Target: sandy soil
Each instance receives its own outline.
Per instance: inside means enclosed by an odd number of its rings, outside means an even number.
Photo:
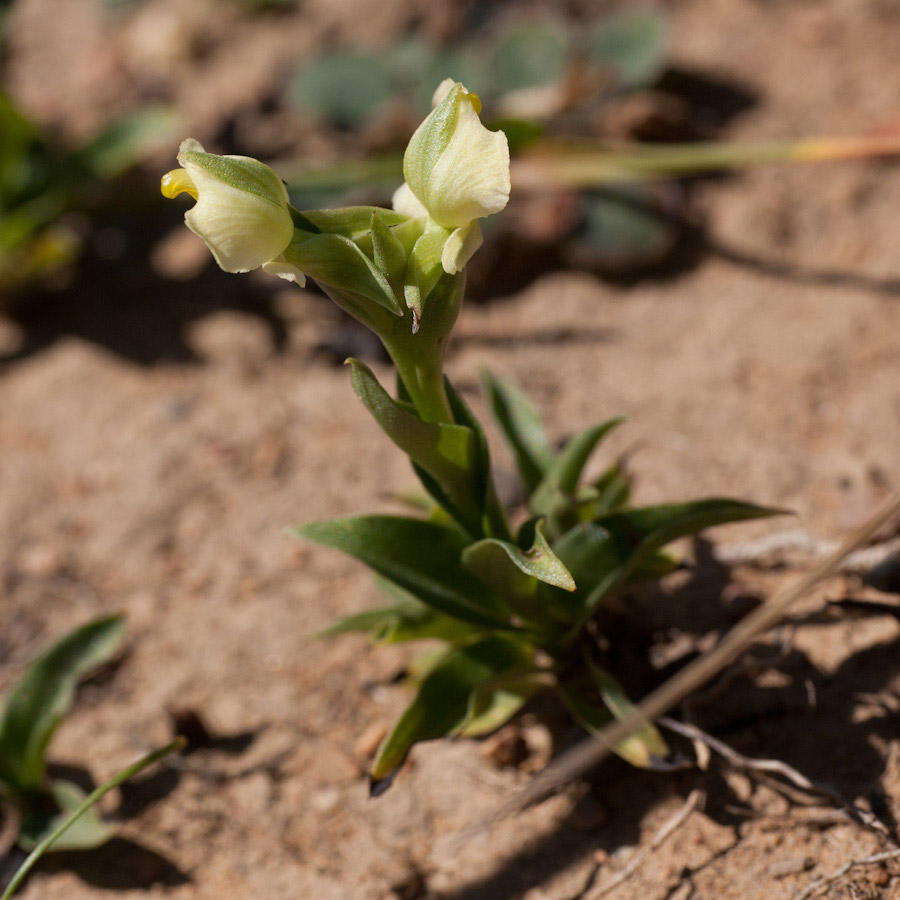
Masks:
[[[196,709],[216,736],[210,745],[132,786],[104,809],[121,821],[121,838],[91,854],[55,857],[29,882],[24,900],[115,897],[218,898],[571,898],[611,877],[697,786],[709,792],[706,810],[695,814],[611,897],[787,897],[849,859],[877,850],[875,838],[849,823],[818,821],[764,789],[711,773],[649,774],[608,762],[584,790],[553,799],[461,846],[452,837],[528,781],[528,766],[499,769],[475,741],[418,747],[390,793],[369,801],[356,739],[395,717],[407,695],[392,680],[409,655],[349,638],[331,644],[308,641],[310,631],[377,599],[366,572],[338,555],[299,544],[284,531],[294,521],[391,507],[390,493],[413,486],[413,475],[352,396],[346,374],[321,347],[335,343],[335,317],[319,298],[207,269],[195,282],[142,284],[102,260],[33,318],[0,322],[4,341],[31,327],[34,345],[0,372],[0,575],[3,583],[0,684],[7,685],[39,646],[90,615],[117,608],[128,614],[131,648],[119,668],[87,686],[53,744],[53,758],[102,778],[172,733],[171,711]],[[483,364],[518,379],[545,410],[550,431],[558,437],[613,413],[630,417],[606,455],[630,449],[639,500],[654,501],[724,493],[792,508],[799,519],[717,532],[717,542],[798,526],[829,537],[860,521],[897,482],[900,435],[900,169],[884,164],[848,164],[810,169],[770,168],[694,188],[713,243],[675,275],[616,288],[582,272],[547,271],[519,293],[464,310],[448,369],[480,412],[476,373]],[[900,11],[888,2],[759,3],[748,0],[673,2],[675,62],[753,87],[760,101],[733,121],[728,133],[749,138],[858,131],[894,117],[900,80]],[[900,621],[884,616],[819,618],[791,633],[792,651],[756,678],[738,678],[702,721],[747,754],[781,757],[893,820],[900,817]],[[643,600],[660,641],[698,646],[790,574],[726,570],[713,564]],[[15,13],[8,83],[49,120],[77,129],[72,109],[122,61],[114,55],[56,91],[32,83],[50,53],[26,26],[46,13],[48,2],[23,0]],[[181,100],[200,136],[265,85],[279,65],[324,34],[339,4],[309,3],[304,11],[253,30],[253,60],[267,47],[265,70],[212,110],[199,97]],[[900,866],[861,868],[832,888],[833,897],[899,896]],[[102,27],[127,40],[129,21],[103,25],[90,2],[55,0],[105,54]],[[566,744],[579,736],[549,710],[550,733],[538,710],[524,724],[526,738]],[[237,42],[229,12],[207,66],[221,66]],[[825,585],[817,599],[864,595],[856,583],[844,578]],[[402,21],[399,4],[383,6],[385,34]],[[118,101],[112,88],[90,94],[99,110]],[[510,459],[496,453],[500,480],[510,481]],[[158,14],[184,5],[148,2]]]

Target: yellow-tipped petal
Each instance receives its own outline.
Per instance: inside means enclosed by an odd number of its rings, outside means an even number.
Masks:
[[[507,205],[510,191],[509,149],[506,135],[501,131],[489,131],[481,122],[479,116],[480,100],[457,82],[443,82],[435,96],[443,98],[411,138],[404,157],[404,175],[411,191],[427,210],[432,220],[446,229],[455,229],[466,225],[473,220],[499,212]]]
[[[198,193],[195,185],[189,174],[185,169],[180,168],[171,171],[162,176],[161,183],[161,194],[168,199],[174,199],[182,193],[188,193],[195,201],[198,197]]]
[[[187,227],[204,240],[219,266],[227,272],[247,272],[280,257],[292,237],[294,229],[285,186],[272,169],[252,158],[237,156],[222,156],[206,153],[195,139],[185,139],[179,148],[178,159],[182,167],[166,174],[160,183],[163,195],[172,199],[182,193],[189,193],[197,202],[184,214]]]

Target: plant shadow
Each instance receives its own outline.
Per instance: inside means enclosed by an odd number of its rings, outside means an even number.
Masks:
[[[101,846],[91,850],[52,852],[43,857],[29,878],[41,873],[51,874],[66,871],[73,872],[89,886],[115,891],[150,890],[161,887],[175,887],[190,883],[190,876],[159,852],[124,836],[116,836]],[[118,789],[119,802],[108,818],[114,823],[135,819],[151,806],[172,794],[180,784],[185,769],[176,762],[164,761],[151,773],[124,782]],[[212,753],[238,757],[249,748],[259,734],[259,730],[225,734],[210,732],[196,710],[182,710],[171,715],[174,733],[186,739],[187,745],[181,756]],[[89,770],[79,765],[54,762],[48,765],[49,777],[73,782],[87,794],[98,787]],[[0,885],[11,878],[27,854],[14,847],[0,862]],[[227,780],[228,775],[219,773],[218,777]]]
[[[850,800],[865,798],[877,816],[896,834],[898,827],[881,783],[889,759],[886,749],[900,732],[900,639],[892,637],[850,655],[833,673],[817,667],[804,652],[785,643],[766,641],[753,647],[752,658],[760,662],[759,668],[749,666],[698,695],[690,709],[693,722],[747,756],[783,760],[811,779],[828,785]],[[643,817],[660,801],[702,787],[707,797],[704,814],[739,837],[737,826],[753,813],[747,802],[734,794],[715,757],[709,769],[663,773],[636,769],[611,756],[585,777],[591,801],[601,806],[605,814],[595,827],[586,827],[579,802],[546,834],[522,846],[488,875],[441,894],[441,900],[500,900],[522,896],[527,890],[541,887],[557,873],[588,859],[599,850],[609,852],[640,843]],[[644,694],[700,651],[686,651],[677,660],[655,668],[648,663],[648,651],[661,632],[675,630],[701,639],[712,630],[722,633],[760,601],[752,594],[734,593],[730,569],[716,561],[712,546],[700,539],[696,563],[687,580],[674,589],[656,587],[635,597],[635,605],[615,619],[617,644],[625,645],[610,666],[636,697]],[[551,714],[547,720],[555,731],[555,754],[573,745],[573,730],[561,727],[562,716]],[[652,624],[642,626],[648,607],[655,608]],[[681,748],[680,738],[670,738],[673,748]],[[763,670],[768,676],[761,681],[756,677]]]

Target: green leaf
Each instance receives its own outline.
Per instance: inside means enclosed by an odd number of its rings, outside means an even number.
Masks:
[[[500,378],[485,370],[482,375],[484,391],[487,395],[491,410],[514,454],[520,475],[529,494],[535,490],[552,464],[555,453],[545,432],[538,412],[525,394],[514,383]]]
[[[519,643],[507,637],[492,635],[469,645],[449,650],[431,669],[419,686],[417,695],[379,749],[372,771],[373,780],[385,779],[401,765],[412,745],[418,742],[448,735],[464,725],[468,716],[471,694],[476,688],[510,670],[527,667],[530,663],[530,651]]]
[[[290,85],[289,96],[295,103],[315,110],[338,126],[348,128],[357,126],[393,95],[388,71],[378,56],[342,51],[320,57],[295,76]]]
[[[57,780],[50,784],[50,794],[58,809],[55,813],[43,809],[39,797],[25,810],[18,842],[23,849],[30,851],[62,825],[85,800],[86,794],[76,785],[67,781]],[[57,851],[93,849],[108,841],[114,835],[114,828],[102,820],[93,807],[84,813],[53,843],[52,850]]]
[[[597,493],[597,497],[594,503],[595,517],[613,512],[625,506],[630,497],[631,489],[631,480],[622,463],[616,463],[605,471],[594,481],[593,486]]]
[[[4,891],[0,900],[10,900],[30,872],[43,855],[55,846],[65,837],[66,833],[77,826],[80,818],[88,814],[92,807],[110,791],[171,753],[184,748],[185,744],[184,738],[180,737],[167,746],[149,753],[119,772],[84,798],[55,829],[44,836],[17,870]]]
[[[697,533],[712,526],[785,514],[784,510],[769,508],[723,498],[710,498],[705,500],[676,504],[668,504],[616,512],[597,520],[594,525],[608,534],[608,548],[620,562],[609,570],[593,589],[588,597],[586,607],[589,614],[606,595],[625,584],[662,547],[679,538]],[[565,556],[557,545],[556,550],[564,560]]]
[[[667,21],[659,12],[644,10],[622,11],[610,17],[599,24],[594,34],[591,48],[594,56],[604,67],[613,71],[621,85],[627,87],[636,87],[648,84],[657,78],[665,64],[667,37]]]
[[[91,621],[64,637],[30,665],[23,678],[7,698],[0,728],[0,777],[18,791],[39,789],[44,780],[46,747],[57,725],[70,708],[78,681],[93,669],[113,658],[121,647],[123,635],[123,621],[121,616],[108,616]]]
[[[352,240],[341,235],[324,233],[313,235],[295,230],[293,239],[284,252],[286,259],[325,287],[331,287],[368,299],[397,316],[403,316],[404,310],[385,277],[374,264]]]
[[[477,687],[470,696],[470,700],[465,722],[455,732],[462,737],[480,737],[498,729],[508,721],[535,695],[549,686],[548,681],[538,673],[528,673],[497,679]]]
[[[504,511],[497,498],[490,472],[490,461],[487,440],[481,425],[445,376],[444,387],[455,424],[470,429],[474,436],[474,454],[469,474],[478,514],[474,520],[451,499],[437,481],[419,466],[414,463],[414,468],[424,487],[439,506],[452,516],[467,533],[475,538],[493,536],[509,539],[510,534]],[[397,392],[402,402],[411,403],[409,392],[398,375]]]
[[[535,515],[551,515],[568,503],[574,494],[583,470],[592,452],[605,435],[622,422],[622,418],[615,418],[587,430],[571,439],[549,467],[540,483],[531,495],[529,506]]]
[[[317,636],[329,637],[356,632],[369,633],[374,640],[386,643],[397,643],[415,640],[436,639],[452,643],[470,639],[476,635],[477,631],[464,622],[435,611],[417,599],[414,595],[386,579],[378,579],[381,586],[395,602],[390,606],[366,611],[345,618],[320,632]]]
[[[478,488],[478,495],[481,499],[481,506],[484,525],[483,536],[496,537],[506,540],[512,539],[505,512],[497,497],[492,477],[488,442],[482,426],[448,379],[445,377],[445,390],[455,422],[471,429],[475,435],[475,460],[473,466],[473,478]]]
[[[462,555],[463,564],[484,582],[496,596],[503,598],[510,607],[527,621],[538,624],[546,624],[549,618],[558,618],[559,608],[552,600],[553,595],[541,590],[541,583],[570,592],[575,591],[576,584],[567,568],[551,549],[542,530],[542,521],[538,521],[534,528],[533,546],[526,552],[509,542],[492,538],[484,539],[466,548]]]
[[[588,673],[583,673],[576,678],[560,683],[560,694],[575,718],[590,732],[598,734],[615,718],[621,718],[635,708],[616,681],[601,669],[591,665]],[[615,753],[633,765],[644,768],[655,768],[669,756],[669,748],[653,724],[648,722],[614,748]]]
[[[410,458],[415,465],[429,474],[440,486],[443,492],[465,517],[467,523],[471,523],[475,501],[471,473],[475,450],[474,445],[475,437],[470,429],[461,425],[424,422],[414,411],[411,406],[394,400],[381,386],[369,368],[357,360],[352,359],[347,361],[351,368],[351,382],[354,390],[385,432]]]
[[[482,627],[511,629],[506,610],[479,580],[461,565],[460,558],[468,540],[457,530],[426,521],[394,516],[375,515],[310,523],[297,529],[299,536],[342,551],[359,559],[379,574],[407,590],[424,603],[438,611]]]

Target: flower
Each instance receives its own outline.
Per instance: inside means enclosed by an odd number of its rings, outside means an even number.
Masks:
[[[483,241],[478,219],[501,211],[508,202],[510,190],[509,150],[506,135],[501,131],[490,131],[480,122],[481,101],[460,83],[447,79],[438,87],[433,100],[435,107],[412,136],[404,156],[404,184],[394,193],[393,206],[396,211],[413,218],[424,218],[448,232],[441,255],[443,271],[451,274],[461,271]]]
[[[259,268],[299,284],[305,285],[305,276],[298,268],[286,261],[283,255],[294,234],[294,227],[285,186],[272,169],[252,158],[240,156],[219,156],[205,152],[200,142],[188,138],[180,144],[177,160],[182,167],[169,172],[162,178],[161,193],[170,200],[186,192],[198,202],[185,213],[185,224],[206,243],[218,265],[226,272],[237,273]]]

